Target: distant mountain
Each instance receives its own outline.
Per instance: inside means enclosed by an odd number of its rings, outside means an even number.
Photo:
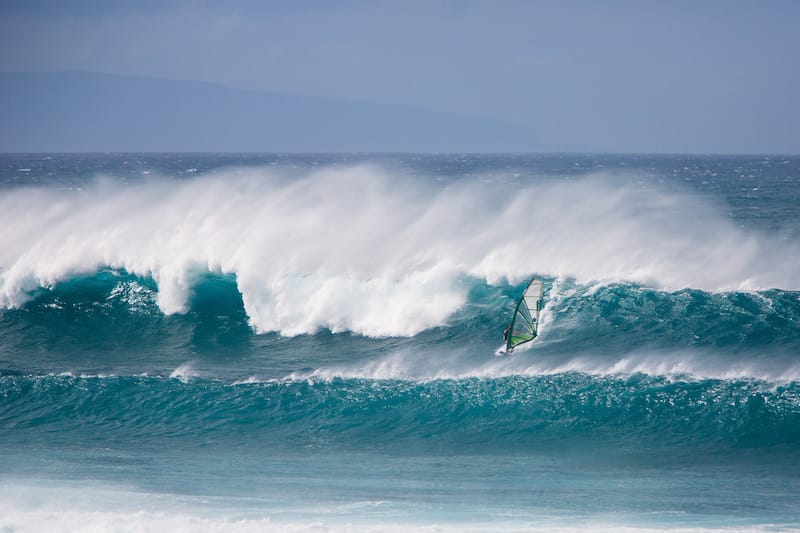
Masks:
[[[533,134],[524,127],[485,117],[438,113],[417,108],[235,89],[208,83],[70,71],[41,73],[0,73],[0,152],[129,151],[341,152],[472,152],[536,151],[538,145]]]

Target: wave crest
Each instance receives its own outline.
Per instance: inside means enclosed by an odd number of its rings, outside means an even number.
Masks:
[[[599,174],[576,180],[521,182],[466,180],[437,182],[405,177],[401,180],[372,165],[325,169],[298,178],[258,169],[230,170],[188,180],[160,179],[129,185],[103,178],[80,190],[64,191],[42,188],[14,188],[0,194],[0,225],[10,229],[0,236],[0,307],[19,307],[39,289],[107,267],[154,279],[158,286],[157,305],[166,314],[186,312],[195,286],[206,272],[234,274],[251,326],[257,331],[296,335],[324,328],[373,336],[410,336],[444,323],[466,303],[469,286],[464,276],[486,279],[489,283],[517,282],[533,273],[578,280],[622,280],[668,288],[694,287],[708,290],[780,288],[800,289],[797,242],[775,242],[762,235],[739,228],[705,199]]]

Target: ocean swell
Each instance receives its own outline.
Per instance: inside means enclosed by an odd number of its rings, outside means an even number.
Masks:
[[[395,449],[413,442],[415,450],[431,448],[461,453],[489,448],[495,453],[549,449],[554,445],[601,447],[676,446],[719,451],[739,447],[786,446],[796,451],[800,436],[800,386],[795,383],[773,388],[757,381],[675,381],[639,375],[623,378],[601,378],[571,373],[547,376],[423,381],[336,379],[329,381],[276,381],[233,385],[205,379],[182,380],[165,377],[0,376],[0,394],[4,400],[0,418],[5,426],[15,428],[9,438],[24,439],[43,430],[74,447],[118,446],[134,436],[140,447],[177,439],[186,446],[334,447],[365,446]]]

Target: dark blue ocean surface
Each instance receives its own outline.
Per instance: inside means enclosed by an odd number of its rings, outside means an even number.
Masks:
[[[519,529],[718,528],[788,529],[800,527],[800,169],[798,156],[510,155],[11,154],[0,156],[0,529],[251,530]],[[502,332],[528,279],[542,278],[547,292],[539,339],[511,355],[499,354]]]

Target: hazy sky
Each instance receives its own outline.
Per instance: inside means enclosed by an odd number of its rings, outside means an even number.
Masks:
[[[769,152],[800,153],[800,69],[797,62],[800,51],[800,1],[579,2],[491,1],[246,1],[206,2],[140,0],[136,2],[0,0],[0,72],[76,69],[214,82],[234,87],[417,106],[437,111],[494,116],[530,127],[547,149],[631,152]]]

